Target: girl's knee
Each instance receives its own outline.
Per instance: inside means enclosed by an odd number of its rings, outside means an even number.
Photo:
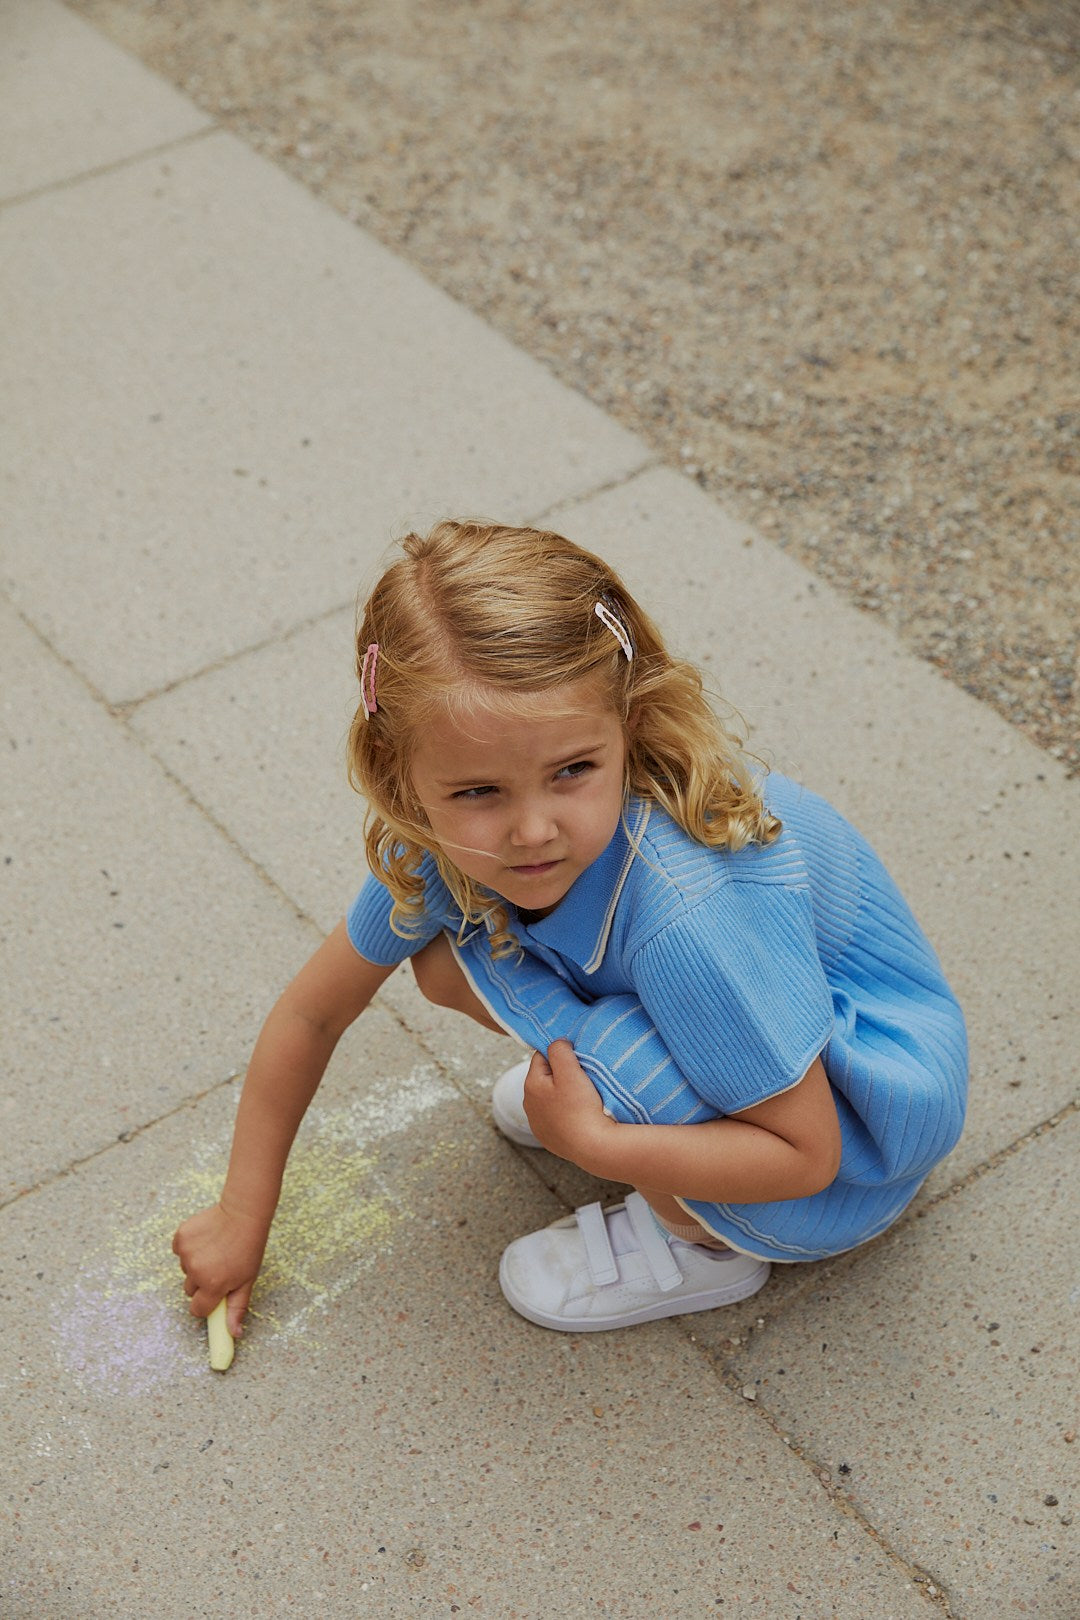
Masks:
[[[411,964],[418,987],[426,999],[437,1006],[464,1014],[494,1033],[505,1033],[502,1027],[494,1021],[473,990],[445,935],[440,935],[411,958]]]

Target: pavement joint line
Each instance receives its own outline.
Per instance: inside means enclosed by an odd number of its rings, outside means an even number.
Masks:
[[[43,196],[75,188],[85,181],[94,180],[201,140],[214,133],[229,133],[219,124],[210,120],[203,126],[173,139],[55,181],[51,181],[27,191],[0,198],[0,211],[19,206]]]
[[[703,1358],[712,1365],[719,1382],[746,1404],[754,1407],[759,1422],[764,1422],[787,1450],[806,1466],[833,1506],[841,1515],[856,1524],[882,1551],[898,1571],[920,1590],[947,1620],[961,1620],[951,1606],[946,1583],[927,1569],[915,1563],[896,1550],[885,1536],[842,1487],[835,1484],[831,1468],[791,1435],[785,1433],[767,1406],[757,1401],[748,1402],[742,1392],[744,1386],[737,1369],[718,1366],[716,1355],[690,1333],[692,1317],[674,1319]]]
[[[335,604],[308,616],[243,647],[221,655],[195,670],[181,675],[137,696],[115,701],[101,699],[113,715],[126,721],[143,706],[205,676],[228,668],[246,658],[272,647],[286,644],[306,631],[347,612],[356,611],[353,601]]]
[[[949,1600],[947,1583],[899,1553],[877,1527],[834,1480],[827,1464],[781,1428],[766,1404],[756,1400],[751,1403],[780,1440],[810,1470],[837,1509],[860,1526],[906,1578],[924,1591],[946,1620],[959,1620]],[[908,1226],[947,1203],[1026,1147],[1080,1111],[1080,1098],[1076,1098],[967,1172],[964,1176],[898,1222]],[[735,1344],[730,1358],[696,1339],[693,1317],[673,1319],[684,1335],[713,1368],[719,1383],[743,1399],[744,1380],[735,1361]],[[836,1258],[827,1268],[830,1279],[857,1264],[858,1248]],[[787,1298],[772,1320],[786,1316],[805,1290]],[[759,1330],[756,1324],[748,1330],[751,1337]],[[821,1269],[816,1267],[816,1280],[821,1281]],[[807,1288],[813,1284],[815,1277],[807,1277]]]
[[[88,676],[67,656],[58,650],[47,634],[13,597],[8,589],[1,589],[0,594],[19,620],[49,654],[79,682],[97,705],[105,710],[112,718],[116,718],[114,707]]]
[[[325,932],[296,899],[270,874],[268,870],[247,851],[230,830],[194,793],[191,789],[176,773],[120,716],[116,717],[128,736],[161,771],[193,809],[197,811],[272,892],[289,906],[297,920],[314,930],[320,942],[326,937]]]
[[[911,1227],[965,1191],[1039,1137],[1054,1129],[1080,1110],[1078,1097],[969,1170],[958,1180],[914,1208],[909,1207],[887,1231],[897,1233]],[[806,1268],[808,1273],[803,1287],[790,1293],[781,1306],[772,1313],[771,1320],[778,1321],[790,1311],[812,1287],[841,1277],[859,1263],[863,1246],[859,1246]],[[711,1351],[711,1355],[728,1367],[720,1351]],[[887,1232],[872,1241],[877,1242],[887,1236]],[[749,1330],[751,1334],[757,1331],[756,1325]]]
[[[828,1465],[792,1436],[786,1434],[765,1403],[756,1400],[750,1403],[779,1439],[809,1469],[837,1509],[860,1526],[905,1577],[922,1590],[947,1620],[960,1620],[952,1607],[946,1582],[897,1551],[883,1534],[834,1479]],[[970,1170],[964,1176],[902,1219],[898,1225],[910,1226],[957,1196],[1040,1137],[1080,1111],[1080,1098],[1075,1099]],[[672,1319],[678,1328],[713,1369],[719,1382],[742,1399],[745,1385],[735,1358],[738,1345],[733,1343],[731,1356],[698,1340],[692,1316]],[[807,1290],[823,1277],[821,1266],[806,1278],[806,1287],[786,1298],[771,1320],[777,1321],[786,1316]],[[852,1268],[858,1261],[858,1248],[836,1258],[828,1266],[829,1280]],[[756,1334],[760,1324],[751,1325],[748,1336]]]
[[[534,517],[526,519],[526,526],[539,528],[550,518],[611,492],[626,487],[648,472],[670,466],[661,455],[651,451],[641,464],[624,473],[618,474],[585,491],[563,497],[540,509]]]
[[[1080,1110],[1080,1097],[1075,1097],[1056,1112],[1037,1123],[1021,1135],[969,1169],[963,1176],[911,1212],[910,1220],[920,1220],[963,1192],[1042,1136],[1058,1127]]]
[[[155,765],[195,811],[210,825],[258,876],[267,887],[290,907],[297,920],[313,929],[320,941],[326,937],[324,932],[304,908],[244,847],[208,806],[202,802],[172,768],[131,725],[123,706],[110,702],[87,675],[69,658],[54,647],[48,637],[5,591],[0,593],[20,620],[42,645],[84,688],[88,694],[122,730],[130,742]]]
[[[112,701],[91,687],[100,701],[111,714],[123,720],[130,718],[142,707],[188,684],[274,646],[285,644],[307,630],[345,613],[356,611],[356,598],[325,608],[245,646],[224,654],[197,668],[136,696]],[[618,476],[556,502],[525,520],[527,526],[538,527],[546,518],[628,485],[646,472],[668,465],[657,457],[651,457],[626,474]],[[82,675],[73,664],[64,659],[75,673]],[[41,637],[55,654],[46,636]]]
[[[286,643],[305,631],[348,611],[356,611],[358,598],[341,602],[301,619],[281,630],[219,657],[196,669],[137,696],[112,702],[101,697],[107,708],[116,715],[126,719],[143,706],[187,684],[231,665],[270,647]],[[650,454],[642,463],[624,474],[620,474],[580,492],[562,498],[524,520],[526,526],[539,527],[547,518],[629,485],[648,472],[669,466],[660,456]]]
[[[107,1142],[55,1169],[28,1186],[22,1187],[8,1197],[0,1200],[0,1214],[24,1199],[47,1191],[59,1182],[100,1158],[119,1149],[144,1134],[178,1115],[188,1108],[192,1108],[237,1080],[242,1072],[235,1069],[231,1074],[198,1092],[185,1097],[173,1107],[118,1134],[114,1140]]]
[[[106,1154],[116,1150],[176,1116],[188,1108],[193,1108],[241,1078],[244,1071],[236,1069],[221,1079],[183,1098],[174,1106],[119,1133],[115,1140],[107,1142],[55,1169],[31,1184],[20,1188],[8,1197],[0,1199],[0,1215],[22,1199],[47,1190],[58,1182]],[[377,994],[370,1003],[371,1007],[378,1006],[435,1064],[444,1078],[485,1124],[495,1128],[474,1097],[467,1092],[427,1040],[409,1025],[406,1019]],[[322,929],[303,913],[298,913],[299,919],[312,925],[322,940],[326,937]]]

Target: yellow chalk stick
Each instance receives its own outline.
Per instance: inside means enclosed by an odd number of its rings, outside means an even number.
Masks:
[[[227,1301],[223,1298],[208,1316],[207,1325],[210,1365],[213,1370],[224,1372],[231,1366],[234,1356],[234,1340],[226,1325],[226,1309]]]

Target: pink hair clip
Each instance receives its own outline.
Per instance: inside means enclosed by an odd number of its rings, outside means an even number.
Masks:
[[[360,673],[361,701],[366,720],[378,710],[376,694],[376,670],[379,648],[377,641],[369,644],[363,658]]]
[[[622,621],[616,614],[608,601],[601,599],[595,603],[594,614],[617,639],[628,662],[632,662],[634,649],[630,636]]]

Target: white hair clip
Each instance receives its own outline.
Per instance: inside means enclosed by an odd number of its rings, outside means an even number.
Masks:
[[[594,614],[617,639],[628,662],[633,661],[634,649],[630,635],[621,620],[616,614],[609,602],[602,599],[595,603]]]

